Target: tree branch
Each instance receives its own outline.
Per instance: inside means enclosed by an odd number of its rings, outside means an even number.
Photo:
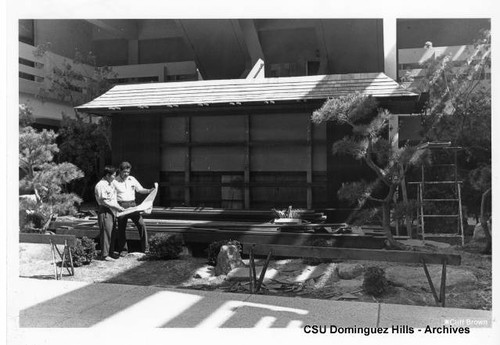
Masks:
[[[386,185],[390,186],[391,184],[389,180],[387,179],[385,171],[381,169],[378,165],[375,164],[371,158],[372,148],[372,140],[370,137],[369,142],[367,149],[367,152],[364,158],[369,167],[373,170],[374,170],[377,175]]]

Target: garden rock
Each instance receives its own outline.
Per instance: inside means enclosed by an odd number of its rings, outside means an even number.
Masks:
[[[355,264],[339,263],[337,266],[337,273],[339,277],[340,278],[350,280],[348,279],[353,279],[363,274],[364,270],[364,269],[363,265],[359,264]]]
[[[429,286],[424,272],[423,267],[412,267],[394,266],[385,269],[386,279],[399,286],[410,287],[416,287],[428,290]],[[446,287],[451,287],[461,285],[473,284],[477,282],[476,276],[471,272],[467,270],[448,266],[446,274]],[[428,265],[429,273],[436,289],[440,288],[441,275],[442,269],[441,265]]]
[[[228,273],[227,272],[226,280],[231,281],[250,281],[249,272],[249,267],[238,267],[233,269]],[[277,279],[279,273],[276,269],[268,268],[265,275],[263,281],[266,282]],[[263,268],[263,266],[256,266],[255,268],[256,274],[256,278],[259,279]],[[290,283],[287,279],[281,283]]]
[[[193,278],[198,279],[203,279],[212,278],[214,275],[214,271],[213,267],[207,265],[198,269],[197,269],[193,276]]]
[[[474,227],[473,240],[481,240],[485,239],[485,233],[484,233],[482,225],[479,223]],[[491,232],[489,229],[488,232],[489,230],[491,234]],[[490,226],[489,228],[491,228]]]
[[[223,245],[221,248],[219,253],[217,257],[217,262],[215,268],[215,276],[221,275],[225,275],[229,273],[233,269],[238,267],[245,266],[242,260],[237,246],[233,245]]]
[[[311,279],[315,280],[324,274],[328,271],[329,264],[327,264],[323,263],[316,266],[303,266],[305,267],[292,273],[293,276],[292,281],[295,283],[303,283]]]

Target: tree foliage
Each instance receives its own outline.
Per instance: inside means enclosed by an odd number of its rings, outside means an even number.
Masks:
[[[398,246],[393,238],[390,227],[390,211],[393,204],[393,198],[397,188],[409,167],[420,164],[428,158],[424,151],[407,145],[400,148],[392,143],[387,138],[388,122],[391,114],[385,109],[378,108],[376,100],[372,97],[356,93],[327,100],[323,106],[312,114],[312,122],[319,123],[326,121],[332,121],[342,124],[348,124],[352,129],[352,134],[348,135],[334,143],[332,149],[333,153],[337,155],[349,155],[358,160],[364,161],[376,175],[376,179],[372,181],[363,180],[343,184],[338,193],[339,198],[347,200],[361,209],[369,199],[382,205],[382,223],[388,239],[392,246]]]
[[[80,168],[86,176],[83,179],[79,180],[77,185],[72,185],[72,189],[86,199],[93,199],[93,193],[92,186],[99,178],[99,173],[98,169],[100,160],[104,159],[110,155],[110,145],[109,141],[110,119],[103,119],[98,123],[86,122],[77,114],[76,119],[63,114],[61,125],[58,133],[59,145],[59,160],[71,162]]]
[[[480,215],[481,222],[485,223],[484,216],[485,212],[491,214],[491,210],[487,210],[484,204],[487,199],[484,193],[488,194],[491,188],[491,80],[489,76],[491,68],[491,34],[489,30],[482,30],[479,36],[465,52],[468,57],[463,61],[456,61],[449,55],[445,54],[436,58],[431,58],[423,63],[421,67],[425,73],[424,77],[417,81],[407,78],[413,84],[412,91],[429,94],[429,100],[422,114],[423,136],[427,141],[442,140],[448,140],[455,146],[460,147],[458,163],[460,175],[459,179],[464,181],[462,193],[463,202],[469,213]]]
[[[58,164],[53,161],[59,150],[56,143],[57,134],[53,131],[44,129],[40,132],[30,126],[26,126],[26,118],[30,118],[30,110],[25,105],[20,106],[19,165],[21,174],[20,183],[20,223],[21,229],[28,227],[38,227],[50,220],[53,215],[58,215],[72,214],[76,212],[76,205],[83,201],[75,193],[68,193],[66,189],[69,183],[84,176],[83,172],[71,163],[65,162]],[[36,219],[35,224],[28,224],[31,219]],[[30,197],[21,197],[26,195]]]
[[[111,149],[111,122],[109,118],[97,118],[88,117],[75,110],[73,117],[62,113],[62,120],[58,138],[59,150],[59,159],[73,163],[81,168],[86,176],[77,184],[72,184],[72,189],[86,199],[93,199],[92,186],[98,179],[100,170],[100,160],[106,161],[110,159]],[[84,54],[76,49],[72,62],[65,60],[62,64],[51,63],[51,73],[47,76],[49,88],[41,89],[39,96],[43,98],[52,97],[75,106],[80,105],[97,97],[110,89],[112,85],[110,80],[117,76],[110,66],[97,66],[96,58],[92,53]],[[50,43],[37,46],[35,55],[47,59],[51,59]]]
[[[110,79],[115,78],[117,74],[108,66],[97,66],[97,57],[90,52],[85,54],[76,49],[72,61],[64,60],[61,64],[54,61],[49,61],[48,65],[53,66],[50,72],[46,77],[49,81],[49,88],[41,88],[39,97],[54,97],[61,101],[69,103],[75,106],[89,101],[99,96],[108,90],[112,86]],[[50,52],[51,46],[50,42],[38,46],[34,52],[35,56],[49,60],[53,58]]]
[[[462,203],[466,208],[466,213],[478,215],[488,240],[485,252],[491,252],[491,236],[487,229],[487,218],[491,213],[491,204],[489,200],[491,189],[491,86],[489,74],[491,69],[491,34],[489,30],[483,30],[476,41],[464,51],[469,57],[464,61],[456,61],[449,55],[444,55],[425,61],[421,67],[426,73],[422,79],[413,83],[413,91],[429,93],[429,101],[422,114],[423,136],[427,141],[440,140],[448,140],[455,146],[463,148],[459,151],[458,163],[459,173],[458,178],[463,181],[462,196]]]
[[[424,78],[413,82],[412,91],[429,94],[429,100],[424,109],[422,118],[423,128],[422,134],[428,141],[441,140],[449,140],[454,144],[463,148],[461,164],[468,170],[476,168],[483,164],[491,164],[491,87],[488,75],[491,68],[491,33],[486,29],[480,33],[480,37],[466,51],[468,58],[463,61],[454,61],[451,56],[446,54],[425,61],[421,66],[425,72]],[[411,81],[410,77],[405,79]]]

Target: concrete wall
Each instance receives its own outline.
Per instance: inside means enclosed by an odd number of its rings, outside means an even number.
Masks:
[[[139,40],[139,63],[143,64],[150,63],[174,62],[194,60],[194,57],[181,37],[175,37],[171,38],[145,39]]]
[[[467,45],[472,43],[478,36],[481,29],[489,29],[491,25],[489,19],[397,19],[397,39],[398,49],[415,48],[419,48],[424,47],[425,42],[431,41],[434,47],[445,46]]]
[[[92,25],[82,20],[54,20],[35,20],[35,46],[45,43],[50,42],[50,50],[56,54],[69,58],[74,58],[76,49],[85,54],[92,50]]]
[[[383,23],[381,19],[337,19],[335,20],[326,20],[322,22],[328,54],[328,74],[351,73],[363,73],[384,71]]]
[[[69,116],[74,116],[74,109],[69,105],[54,101],[48,100],[43,102],[35,96],[30,94],[20,93],[19,96],[19,103],[28,105],[33,111],[33,115],[35,118],[37,123],[58,126],[62,118],[62,112]]]
[[[98,65],[103,66],[124,65],[128,64],[128,44],[128,40],[124,39],[109,39],[105,40],[96,40],[92,42],[92,53],[96,56]]]
[[[204,79],[229,79],[240,78],[246,67],[246,63],[248,54],[245,48],[241,43],[235,31],[236,29],[232,21],[225,19],[209,19],[203,20],[184,19],[177,21],[180,23],[186,39],[197,57],[196,62],[201,73]]]

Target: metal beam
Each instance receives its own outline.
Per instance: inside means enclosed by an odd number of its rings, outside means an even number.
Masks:
[[[255,27],[254,20],[246,19],[240,19],[238,21],[246,46],[247,51],[250,56],[251,63],[249,64],[252,66],[260,59],[265,61],[264,54],[259,39],[257,31]]]

